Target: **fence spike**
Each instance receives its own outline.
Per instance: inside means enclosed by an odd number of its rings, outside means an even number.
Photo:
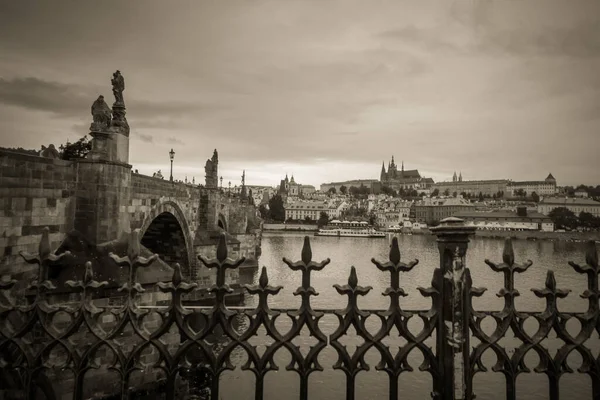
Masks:
[[[358,283],[358,280],[356,270],[354,266],[351,266],[351,269],[350,274],[348,280],[348,285],[352,288],[356,288]]]
[[[51,252],[51,250],[49,238],[49,226],[48,228],[47,226],[43,228],[38,250],[39,256],[40,261],[46,259],[47,257]]]
[[[586,255],[586,263],[591,266],[595,269],[597,270],[598,268],[598,254],[597,254],[595,242],[591,240],[587,242]]]
[[[512,267],[513,264],[515,259],[513,247],[511,238],[506,238],[505,240],[502,258],[504,263]]]
[[[265,288],[267,287],[269,282],[268,279],[266,266],[263,266],[261,270],[261,274],[259,280],[259,284],[261,288]]]
[[[312,260],[312,253],[309,236],[305,236],[304,238],[304,242],[301,254],[301,258],[304,263],[308,265]]]
[[[219,237],[219,240],[216,253],[216,257],[218,261],[222,263],[223,262],[227,259],[228,253],[226,241],[226,237],[225,233],[221,233]]]
[[[395,266],[399,263],[401,259],[401,255],[400,251],[397,237],[393,237],[389,255],[389,259]]]
[[[172,281],[173,286],[176,287],[182,282],[182,278],[181,267],[179,263],[175,263],[173,266],[173,270]]]
[[[93,270],[92,263],[89,261],[88,260],[85,264],[84,283],[86,285],[90,283],[93,279],[94,278],[93,274]]]

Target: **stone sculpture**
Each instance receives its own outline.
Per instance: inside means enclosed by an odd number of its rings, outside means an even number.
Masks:
[[[124,105],[123,92],[125,88],[124,79],[119,70],[117,70],[113,75],[111,81],[113,88],[113,93],[115,97],[115,103],[118,104]]]
[[[54,159],[58,159],[60,158],[60,154],[53,144],[51,144],[47,147],[46,148],[43,144],[39,153],[40,156],[42,157]]]
[[[215,148],[212,158],[208,160],[205,165],[205,171],[206,177],[205,179],[206,183],[206,187],[211,188],[217,188],[218,172],[218,154]]]
[[[91,113],[93,117],[93,122],[90,127],[90,131],[106,131],[110,124],[111,120],[111,110],[107,103],[104,101],[104,97],[101,94],[96,101],[92,104],[91,109]]]

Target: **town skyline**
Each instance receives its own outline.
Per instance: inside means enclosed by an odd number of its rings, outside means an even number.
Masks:
[[[318,187],[322,183],[355,179],[378,179],[382,161],[386,163],[392,156],[437,182],[451,179],[453,172],[461,171],[465,180],[498,179],[539,180],[552,173],[560,185],[598,185],[598,140],[600,92],[600,41],[600,2],[582,0],[567,4],[557,1],[500,2],[479,0],[470,3],[382,2],[376,7],[360,2],[254,2],[200,3],[178,8],[156,1],[100,4],[89,2],[2,2],[0,16],[0,129],[3,147],[37,148],[76,140],[89,132],[90,106],[100,93],[110,98],[110,75],[119,68],[128,83],[124,95],[131,132],[131,165],[148,176],[160,169],[169,176],[169,149],[175,149],[174,178],[204,181],[203,164],[216,147],[221,155],[219,173],[225,183],[240,184],[243,169],[249,185],[276,185],[286,172],[300,182]]]

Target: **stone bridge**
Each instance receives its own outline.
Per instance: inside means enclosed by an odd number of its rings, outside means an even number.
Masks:
[[[200,283],[208,284],[213,280],[211,272],[201,270],[196,255],[214,256],[219,233],[226,232],[230,250],[252,259],[260,239],[260,223],[254,206],[248,203],[245,196],[229,197],[218,188],[218,155],[216,149],[205,165],[206,181],[203,186],[166,180],[134,173],[129,162],[129,127],[125,118],[125,105],[116,101],[112,108],[113,117],[108,126],[100,127],[94,122],[91,127],[92,149],[86,158],[67,161],[56,158],[30,155],[0,150],[0,276],[9,274],[18,279],[33,271],[34,266],[25,265],[18,255],[21,250],[35,253],[44,227],[49,227],[51,247],[74,251],[85,249],[113,249],[126,241],[125,234],[140,228],[139,241],[150,252],[159,254],[161,260],[171,265],[176,262],[182,265],[184,273]]]

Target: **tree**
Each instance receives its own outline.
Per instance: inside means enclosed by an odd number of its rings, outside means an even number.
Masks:
[[[346,195],[348,191],[348,188],[344,185],[343,184],[340,188],[340,193],[343,193],[341,194]]]
[[[329,222],[329,217],[327,213],[323,211],[321,211],[320,216],[317,222],[318,227],[321,227],[325,225]]]
[[[567,229],[571,230],[577,227],[579,223],[577,216],[571,211],[565,207],[557,207],[549,212],[548,217],[550,217],[558,229]]]
[[[445,189],[443,193],[445,197],[446,196],[449,196],[450,192],[449,189]]]
[[[310,223],[314,222],[311,218],[311,217],[307,215],[304,220],[306,223]]]
[[[439,190],[437,187],[436,190],[435,188],[431,194],[434,197],[439,195]]]
[[[538,194],[534,191],[531,193],[531,197],[534,202],[537,203],[540,201],[540,198]]]
[[[457,197],[457,193],[455,190],[452,195],[455,199]]]
[[[397,192],[391,188],[387,186],[382,186],[381,191],[382,193],[390,196],[395,197],[397,196]]]
[[[92,146],[91,142],[86,135],[81,138],[77,141],[73,143],[68,142],[64,145],[59,145],[59,152],[61,159],[65,160],[78,159],[85,158],[87,154],[91,151]]]
[[[335,187],[331,187],[327,192],[328,194],[335,195],[336,193],[336,189]]]
[[[479,194],[478,198],[479,202],[483,202],[484,201],[484,197],[482,192],[479,192]]]
[[[583,227],[587,229],[596,229],[600,228],[600,217],[595,217],[593,214],[586,212],[581,211],[579,215],[579,226]]]
[[[282,197],[279,194],[272,197],[269,201],[269,218],[275,221],[283,222],[285,219],[285,210]]]

